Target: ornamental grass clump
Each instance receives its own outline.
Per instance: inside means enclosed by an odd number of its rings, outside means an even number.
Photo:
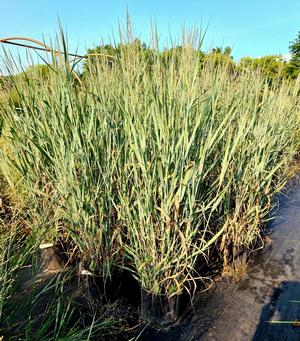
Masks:
[[[116,185],[115,170],[119,152],[114,143],[114,128],[112,120],[107,111],[103,110],[95,94],[85,91],[78,84],[69,67],[54,59],[47,81],[40,80],[35,84],[16,79],[13,89],[18,92],[20,99],[17,105],[10,101],[6,102],[3,115],[9,130],[4,138],[10,146],[11,152],[3,154],[3,168],[11,183],[17,182],[10,178],[10,168],[17,172],[18,184],[23,187],[27,194],[40,203],[40,215],[51,215],[52,226],[47,225],[49,230],[44,232],[56,241],[61,237],[71,243],[79,257],[81,268],[104,277],[110,276],[117,263],[121,262],[122,255],[115,206],[114,189]]]
[[[261,232],[266,223],[274,194],[282,188],[288,178],[287,167],[299,150],[300,122],[299,83],[273,79],[272,84],[258,71],[241,70],[232,66],[232,60],[218,63],[200,57],[201,39],[195,30],[182,35],[181,47],[173,49],[167,53],[160,51],[156,33],[148,48],[130,35],[130,29],[127,35],[121,36],[115,55],[105,50],[89,55],[84,66],[84,77],[74,76],[74,66],[66,59],[53,56],[47,78],[32,82],[16,77],[12,90],[18,94],[18,101],[4,100],[2,108],[5,128],[3,139],[7,147],[2,150],[2,169],[12,186],[18,186],[32,200],[39,203],[36,214],[48,221],[45,225],[45,237],[55,239],[61,238],[71,245],[82,268],[102,277],[110,277],[121,268],[129,269],[146,294],[171,298],[187,292],[192,296],[196,288],[205,288],[207,272],[202,270],[213,267],[216,260],[221,261],[225,272],[262,245]]]
[[[210,245],[214,244],[222,232],[222,227],[217,231],[211,231],[210,218],[222,199],[225,191],[210,187],[217,160],[213,158],[230,119],[229,114],[219,123],[214,117],[213,107],[214,98],[202,88],[199,76],[200,62],[189,40],[181,53],[178,66],[178,56],[174,56],[174,60],[170,59],[166,68],[157,57],[149,69],[146,57],[143,53],[135,53],[135,68],[122,77],[123,82],[119,88],[123,92],[123,96],[117,95],[119,108],[124,117],[125,147],[126,162],[122,171],[125,175],[119,191],[121,202],[120,214],[126,227],[125,250],[133,265],[132,270],[144,290],[155,295],[179,295],[185,291],[192,292],[196,287],[196,280],[202,278],[197,270],[199,257],[206,258]]]

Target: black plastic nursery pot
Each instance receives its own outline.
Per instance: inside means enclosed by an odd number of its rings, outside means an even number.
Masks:
[[[95,297],[102,296],[105,301],[113,302],[120,298],[123,298],[131,304],[135,306],[139,306],[140,302],[140,298],[139,291],[140,290],[138,282],[126,271],[119,272],[113,273],[111,277],[105,279],[104,277],[90,273],[89,271],[81,271],[80,278],[84,287],[86,292]]]
[[[64,266],[64,262],[62,258],[60,256],[57,247],[56,247],[51,243],[47,244],[41,244],[39,249],[38,268],[40,272],[61,272]]]
[[[91,299],[104,299],[104,301],[111,301],[115,300],[118,290],[118,282],[115,277],[111,278],[104,278],[103,276],[94,274],[84,269],[80,274],[80,282],[82,283],[85,294],[85,296]]]
[[[141,316],[143,320],[159,325],[164,327],[176,324],[181,316],[183,311],[183,307],[185,299],[184,295],[176,295],[169,297],[166,295],[155,295],[141,288]]]

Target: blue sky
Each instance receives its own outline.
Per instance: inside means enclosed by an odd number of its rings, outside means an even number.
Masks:
[[[0,24],[0,38],[18,35],[48,40],[49,36],[53,37],[57,28],[57,17],[59,16],[63,26],[67,28],[69,43],[69,50],[73,52],[78,48],[79,53],[83,53],[86,47],[90,47],[100,42],[102,38],[107,41],[110,34],[117,31],[118,20],[125,22],[127,6],[131,17],[135,33],[144,41],[148,41],[151,21],[155,20],[162,40],[165,41],[170,32],[176,37],[182,24],[188,27],[196,24],[205,26],[209,24],[204,46],[205,50],[217,45],[232,46],[235,60],[245,56],[260,56],[270,54],[287,54],[289,42],[295,38],[297,33],[300,29],[300,0],[283,0],[196,0],[174,1],[154,0],[150,1],[138,0],[94,0],[90,1],[64,0],[0,0],[1,19]]]

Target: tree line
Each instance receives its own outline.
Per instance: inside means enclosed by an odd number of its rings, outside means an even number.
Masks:
[[[199,56],[200,60],[204,62],[210,61],[216,64],[226,64],[233,70],[249,69],[254,71],[259,70],[264,74],[266,78],[271,80],[275,78],[296,79],[300,72],[300,31],[299,31],[294,41],[290,42],[289,48],[290,56],[289,60],[286,60],[281,54],[273,55],[268,55],[256,58],[252,57],[242,57],[239,61],[235,62],[232,55],[232,49],[228,46],[224,48],[220,47],[216,47],[206,53],[202,51],[195,51]],[[117,57],[121,55],[121,51],[124,47],[124,44],[119,44],[115,46],[109,44],[101,45],[93,49],[90,49],[86,52],[90,55],[107,56],[108,63],[112,64]],[[171,48],[166,48],[160,52],[160,57],[163,63],[167,63],[170,58],[180,54],[183,49],[182,45]],[[151,58],[155,55],[150,47],[148,47],[138,39],[136,39],[128,45],[135,45],[135,48],[143,49],[145,53],[151,65]],[[83,69],[83,76],[87,71],[87,63],[85,63]]]
[[[256,58],[252,57],[242,57],[239,61],[235,62],[232,55],[232,49],[228,46],[224,48],[220,47],[216,47],[206,53],[200,50],[194,50],[198,54],[200,62],[211,62],[216,65],[227,65],[232,72],[246,69],[254,71],[259,70],[263,73],[266,79],[272,80],[276,78],[289,79],[293,80],[297,78],[300,72],[300,30],[294,41],[290,42],[289,48],[290,56],[290,60],[285,60],[282,55],[268,55]],[[154,58],[158,58],[158,53],[162,63],[167,64],[172,58],[173,62],[175,57],[180,55],[186,47],[178,46],[170,48],[166,48],[162,51],[149,47],[138,39],[136,39],[129,43],[121,43],[114,46],[111,44],[106,44],[100,45],[92,49],[87,49],[87,54],[92,57],[84,61],[80,76],[84,78],[88,76],[88,73],[92,71],[92,66],[96,59],[102,57],[106,58],[108,65],[112,65],[121,55],[123,50],[127,48],[142,49],[150,66]],[[29,78],[37,76],[47,77],[49,70],[47,65],[42,64],[31,66],[25,71],[19,75]],[[5,77],[0,75],[0,89],[3,85],[6,78],[6,81],[10,76]]]

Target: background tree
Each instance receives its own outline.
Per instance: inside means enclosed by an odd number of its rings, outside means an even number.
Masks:
[[[101,58],[106,60],[107,64],[110,66],[112,66],[115,60],[119,54],[120,52],[117,46],[114,46],[110,44],[106,44],[104,45],[100,45],[92,49],[87,49],[87,54],[90,55],[84,62],[83,65],[83,77],[86,77],[89,72],[93,72],[93,70],[96,66],[97,58]]]
[[[88,49],[86,53],[90,55],[88,59],[86,59],[83,65],[83,79],[87,76],[88,73],[93,72],[97,59],[101,59],[101,61],[105,61],[109,66],[113,66],[116,61],[123,55],[124,57],[124,53],[128,52],[137,51],[136,55],[141,55],[140,52],[142,51],[150,66],[154,55],[153,50],[148,47],[145,43],[142,43],[139,39],[135,39],[130,42],[117,44],[114,46],[110,44],[100,45],[92,49]]]
[[[300,31],[299,31],[295,40],[291,42],[289,48],[291,55],[291,59],[287,65],[286,71],[289,76],[294,79],[297,78],[300,72]]]
[[[223,54],[224,53],[226,55],[231,56],[232,49],[230,48],[232,47],[227,47],[229,46],[225,47]]]
[[[234,71],[236,66],[232,56],[231,55],[231,51],[232,51],[230,47],[225,47],[224,49],[221,47],[216,47],[211,50],[211,52],[207,53],[204,58],[205,62],[212,63],[214,66],[225,65],[227,66],[229,71],[233,72]]]
[[[285,66],[285,64],[281,55],[267,55],[269,56],[258,57],[260,58],[245,57],[240,60],[239,64],[239,68],[242,69],[248,69],[254,71],[260,70],[269,81],[273,80],[276,78],[281,77],[281,78],[285,76],[284,72]]]
[[[203,62],[204,60],[205,55],[203,51],[194,49],[193,47],[189,46],[185,46],[185,47],[178,45],[178,46],[170,48],[165,48],[160,54],[161,61],[163,62],[166,67],[171,60],[175,65],[179,66],[179,63],[182,62],[181,54],[187,52],[191,52],[197,55],[199,59],[200,62]]]

